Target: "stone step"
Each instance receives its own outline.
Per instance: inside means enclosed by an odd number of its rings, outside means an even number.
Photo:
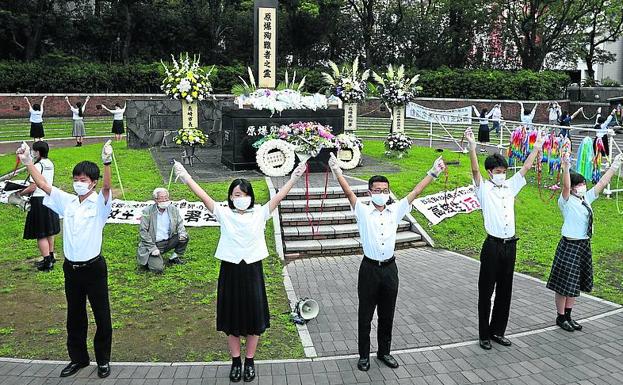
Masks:
[[[348,252],[358,252],[361,248],[360,237],[351,237],[349,238],[309,240],[284,241],[284,252],[286,255],[295,253],[314,254],[334,254]],[[396,242],[396,246],[407,244],[411,246],[412,243],[421,241],[422,237],[418,234],[410,231],[397,232]]]
[[[312,228],[309,224],[307,225],[286,227],[282,227],[283,238],[285,241],[308,240],[351,238],[355,238],[359,236],[357,225],[356,223],[348,223],[350,224],[327,225],[322,225],[318,226],[314,224],[313,237],[312,234]],[[399,223],[398,230],[399,232],[408,231],[410,228],[410,222],[403,220]]]
[[[336,211],[349,211],[351,208],[350,204],[347,198],[333,198],[331,199],[311,199],[308,201],[304,199],[302,200],[285,200],[280,203],[280,212],[284,213],[293,212],[306,212],[307,209],[311,212],[319,212],[322,210],[323,212]],[[366,202],[370,201],[370,197],[360,197],[359,200]]]
[[[307,195],[309,195],[309,199],[322,199],[325,195],[325,189],[321,187],[310,187],[307,193],[305,188],[292,188],[288,194],[282,202],[290,200],[301,200],[306,199]],[[345,198],[345,195],[340,186],[329,186],[326,190],[326,198],[332,199],[333,198]],[[357,196],[366,196],[368,192],[368,185],[355,185],[350,187]]]
[[[280,208],[281,222],[281,226],[285,228],[289,226],[308,226],[311,219],[315,225],[331,225],[355,223],[356,221],[354,213],[350,210],[346,211],[329,211],[321,213],[319,212],[312,212],[308,213],[302,212],[292,212],[284,213]]]

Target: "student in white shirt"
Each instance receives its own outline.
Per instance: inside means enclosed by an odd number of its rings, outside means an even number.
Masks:
[[[538,106],[538,103],[535,103],[533,109],[529,112],[523,108],[525,107],[521,101],[517,103],[519,103],[521,108],[521,112],[520,121],[525,125],[527,129],[533,129],[533,120],[535,116],[536,110]]]
[[[108,109],[105,105],[101,105],[103,109],[114,115],[113,116],[113,120],[112,131],[115,135],[115,139],[118,141],[122,140],[122,135],[124,132],[124,115],[126,108],[126,103],[122,109],[119,103],[115,103],[115,109],[113,110]]]
[[[557,125],[562,112],[560,105],[556,102],[550,102],[548,106],[548,121],[549,125]]]
[[[490,130],[488,125],[489,121],[487,120],[493,115],[493,110],[490,112],[488,112],[487,108],[483,108],[479,113],[478,109],[474,106],[472,106],[474,113],[479,116],[478,142],[483,143],[488,143],[490,140]],[[480,150],[484,152],[486,150],[482,149]]]
[[[437,159],[427,174],[414,188],[409,194],[398,202],[390,202],[389,180],[385,177],[378,175],[370,178],[368,184],[372,203],[366,204],[356,198],[340,168],[333,153],[329,161],[329,165],[350,203],[356,217],[364,254],[359,270],[357,291],[359,300],[358,311],[358,336],[359,360],[357,366],[360,371],[369,371],[370,338],[371,324],[375,308],[378,315],[378,326],[377,333],[378,345],[377,358],[390,368],[396,368],[400,365],[390,353],[393,323],[399,280],[397,266],[395,262],[394,251],[398,224],[411,210],[411,203],[421,192],[443,172],[445,165],[441,157]]]
[[[594,125],[594,129],[598,130],[594,141],[594,148],[596,149],[595,143],[599,137],[602,141],[604,146],[604,150],[602,151],[602,155],[609,156],[609,139],[608,135],[609,127],[610,122],[615,118],[616,110],[617,109],[613,109],[610,115],[606,118],[600,115],[597,118],[596,124]]]
[[[36,186],[32,178],[29,178],[30,184],[26,189],[20,191],[19,194],[23,196],[31,195],[30,200],[31,208],[26,216],[23,239],[36,239],[42,260],[34,263],[38,270],[43,271],[48,271],[52,269],[56,261],[54,255],[55,235],[60,232],[60,222],[58,214],[51,210],[43,204],[45,192]],[[35,160],[34,165],[43,176],[49,185],[53,185],[54,173],[54,164],[48,159],[49,147],[45,141],[38,141],[33,144],[32,151],[32,158]]]
[[[81,102],[77,102],[75,107],[71,105],[67,96],[66,95],[65,100],[69,106],[72,112],[72,117],[73,125],[72,134],[76,139],[76,147],[82,146],[83,142],[83,138],[86,134],[84,122],[84,113],[87,104],[90,99],[90,95],[86,97],[84,104]]]
[[[511,346],[511,341],[504,337],[509,315],[516,250],[514,207],[515,198],[526,183],[525,176],[532,166],[546,138],[539,134],[532,151],[519,171],[512,178],[506,179],[508,164],[505,158],[497,153],[486,158],[484,164],[489,177],[486,181],[482,178],[475,149],[476,145],[472,131],[468,128],[465,132],[469,151],[476,196],[481,206],[485,229],[488,235],[483,244],[480,256],[481,264],[478,285],[479,294],[478,303],[480,347],[487,350],[491,349],[491,340],[505,346]],[[491,309],[491,298],[495,289],[495,303]]]
[[[499,104],[495,104],[491,111],[491,120],[493,124],[492,130],[495,130],[496,134],[500,134],[501,123],[502,117],[501,109],[501,105],[498,103]]]
[[[43,125],[43,107],[47,96],[43,96],[41,104],[36,103],[32,105],[27,97],[23,97],[28,104],[30,116],[29,120],[31,124],[30,131],[30,136],[36,141],[42,140],[45,135]]]
[[[269,255],[265,239],[265,223],[271,218],[271,214],[305,171],[306,163],[302,163],[293,171],[290,179],[269,202],[263,205],[256,205],[252,184],[247,179],[236,179],[230,184],[226,206],[214,201],[191,177],[182,165],[176,161],[173,166],[176,177],[188,186],[216,218],[220,225],[221,233],[215,255],[221,262],[218,282],[216,330],[226,333],[232,361],[230,380],[237,383],[242,377],[246,383],[255,379],[254,357],[260,336],[270,325],[268,304],[263,273],[262,260]],[[243,335],[246,339],[246,352],[244,371],[242,369],[240,339]]]
[[[593,212],[591,205],[621,167],[623,157],[620,153],[614,159],[611,166],[594,187],[587,191],[586,181],[582,175],[570,171],[570,159],[569,154],[565,154],[562,161],[563,179],[563,188],[558,204],[563,216],[562,237],[558,244],[547,284],[547,288],[555,291],[555,301],[557,312],[556,324],[565,330],[571,332],[582,329],[581,325],[572,319],[571,314],[575,302],[575,298],[579,296],[581,291],[590,292],[593,287],[593,278],[591,240],[593,232]]]
[[[63,265],[67,306],[67,347],[71,362],[59,373],[61,377],[71,376],[88,365],[90,360],[87,348],[87,336],[88,322],[86,306],[87,298],[90,303],[97,328],[94,338],[94,347],[97,364],[97,373],[100,378],[108,377],[110,373],[110,358],[112,338],[112,327],[108,292],[107,265],[101,253],[103,229],[112,208],[111,172],[112,150],[109,140],[102,148],[102,158],[104,170],[102,187],[98,195],[95,189],[100,177],[100,169],[95,163],[88,161],[79,162],[73,169],[73,188],[77,195],[67,193],[49,184],[33,163],[29,147],[24,143],[16,152],[20,160],[27,168],[36,185],[46,194],[43,204],[63,217],[63,250],[65,261]]]

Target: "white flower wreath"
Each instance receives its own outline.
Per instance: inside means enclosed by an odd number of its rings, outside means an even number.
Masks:
[[[294,147],[290,144],[283,140],[277,139],[265,141],[259,148],[256,154],[256,161],[261,171],[268,176],[284,176],[291,172],[294,168],[295,158],[295,154]]]
[[[349,170],[353,169],[359,165],[361,158],[361,150],[356,146],[350,146],[338,150],[337,159],[337,163],[341,169]]]

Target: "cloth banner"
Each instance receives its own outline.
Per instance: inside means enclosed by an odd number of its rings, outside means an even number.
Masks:
[[[456,197],[454,191],[450,191],[442,192],[415,199],[412,206],[422,213],[429,221],[433,225],[440,223],[444,219],[452,217],[460,213],[469,213],[480,209],[480,204],[475,195],[473,184],[468,186],[460,187],[456,190]]]
[[[219,226],[219,224],[214,216],[208,210],[202,202],[189,202],[185,200],[173,201],[171,204],[177,207],[184,221],[184,225],[188,227]],[[153,201],[139,202],[141,201],[127,201],[114,199],[112,203],[112,211],[106,223],[131,224],[139,224],[141,219],[141,215],[144,208],[153,204]]]
[[[447,124],[472,124],[472,107],[467,107],[445,110],[432,109],[411,102],[407,104],[406,111],[406,117],[413,118],[424,121],[429,122]]]

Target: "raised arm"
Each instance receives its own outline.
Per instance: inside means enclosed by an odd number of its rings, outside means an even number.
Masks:
[[[538,103],[535,103],[535,104],[532,110],[531,111],[530,115],[533,120],[534,117],[536,112],[537,106],[538,108]]]
[[[32,110],[32,106],[28,98],[29,97],[24,97],[24,99],[27,103],[29,107],[29,110]]]
[[[523,102],[519,101],[518,103],[520,104],[520,116],[523,116],[525,113]]]
[[[613,160],[611,166],[601,178],[598,183],[594,186],[596,194],[598,194],[602,192],[604,188],[608,185],[611,179],[619,170],[623,161],[623,154],[618,154]]]
[[[68,95],[67,97],[66,95],[64,99],[70,108],[71,109],[73,110],[74,108],[69,101]]]
[[[215,201],[195,182],[187,171],[181,163],[174,161],[173,168],[174,172],[176,176],[176,180],[179,179],[190,188],[190,189],[204,204],[209,211],[213,213],[215,206]]]
[[[280,188],[278,192],[269,202],[269,211],[271,212],[275,210],[280,203],[287,195],[293,186],[296,182],[304,173],[308,164],[306,163],[300,163],[293,171],[290,178],[286,184]]]
[[[42,99],[40,107],[41,107],[41,111],[43,114],[43,111],[44,103],[47,97],[47,95],[45,96],[43,96]]]
[[[23,142],[20,148],[16,152],[17,155],[21,162],[26,166],[28,171],[36,185],[48,195],[51,193],[52,186],[48,184],[48,183],[36,166],[34,165],[29,146],[24,142]]]
[[[537,138],[532,151],[527,158],[519,172],[523,176],[525,176],[531,168],[535,160],[540,153],[542,149],[545,140],[545,136],[540,130],[537,134]]]
[[[571,120],[575,118],[583,109],[583,107],[580,107],[577,111],[572,114],[570,118],[571,118]]]
[[[111,168],[110,166],[112,162],[113,151],[110,139],[104,145],[102,149],[102,160],[104,167],[103,182],[101,190],[103,195],[106,202],[111,198]]]
[[[563,154],[562,159],[561,165],[563,182],[562,185],[562,196],[565,201],[569,199],[571,189],[570,172],[570,154],[566,153],[568,154]]]
[[[407,196],[407,199],[410,205],[416,197],[420,195],[425,188],[431,183],[438,178],[440,174],[444,171],[446,167],[444,161],[440,155],[435,161],[431,169],[427,173],[427,174],[414,188]]]
[[[328,163],[331,170],[334,176],[337,180],[344,193],[349,201],[351,207],[354,209],[357,201],[357,198],[354,192],[353,192],[344,176],[342,171],[338,164],[334,154],[332,152]]]
[[[109,109],[103,104],[101,104],[102,108],[110,113],[113,113],[113,111]]]
[[[86,107],[89,100],[90,100],[90,96],[87,96],[85,99],[85,101],[82,107],[82,110],[83,112],[86,111]]]
[[[471,128],[467,128],[464,135],[467,141],[467,149],[469,154],[472,174],[475,186],[479,186],[481,180],[481,176],[476,151],[476,144],[473,132],[472,132]]]
[[[477,117],[479,117],[480,113],[476,107],[477,106],[472,105],[473,112],[474,112]]]
[[[492,116],[494,112],[494,109],[495,107],[489,111],[486,115],[486,119],[487,118],[493,117]]]

